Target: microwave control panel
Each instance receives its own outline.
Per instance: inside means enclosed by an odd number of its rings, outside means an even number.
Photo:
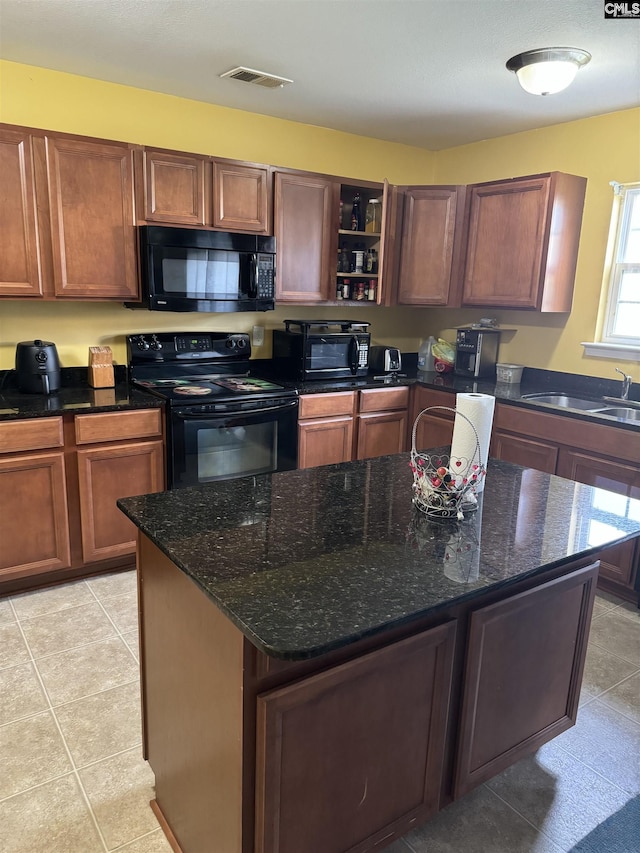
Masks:
[[[358,368],[365,368],[368,366],[369,346],[368,340],[364,340],[359,338],[358,341]]]
[[[264,254],[259,253],[257,259],[257,298],[262,298],[271,299],[275,297],[274,274],[274,263],[272,255]]]

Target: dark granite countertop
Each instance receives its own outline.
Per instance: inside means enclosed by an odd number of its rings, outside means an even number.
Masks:
[[[431,388],[458,393],[481,393],[493,396],[502,403],[535,409],[541,411],[608,425],[636,431],[640,430],[640,422],[627,421],[608,415],[576,409],[562,407],[524,398],[526,395],[540,393],[563,393],[571,396],[597,401],[604,407],[625,407],[624,403],[605,402],[602,398],[606,396],[615,397],[620,395],[621,381],[529,368],[524,368],[521,384],[497,383],[494,379],[476,380],[452,374],[423,374],[418,376],[414,373],[413,381]],[[640,386],[632,386],[630,399],[637,403],[640,390]]]
[[[371,373],[367,376],[350,380],[320,380],[305,382],[289,382],[274,373],[271,360],[256,360],[251,362],[251,374],[276,381],[303,394],[310,394],[412,385],[417,383],[440,390],[465,393],[472,392],[485,393],[496,397],[500,402],[527,407],[575,418],[599,422],[625,429],[640,430],[640,422],[629,422],[606,415],[553,406],[524,398],[526,394],[545,392],[561,392],[598,400],[606,395],[614,397],[619,393],[621,383],[617,381],[530,368],[525,368],[522,382],[518,384],[497,383],[493,380],[476,380],[452,374],[416,374],[416,354],[403,354],[403,374],[382,380],[379,373]],[[62,368],[62,389],[50,395],[20,393],[16,388],[14,371],[0,371],[0,421],[5,420],[58,415],[68,412],[92,412],[138,408],[158,407],[164,405],[160,399],[128,384],[126,367],[116,366],[116,388],[94,389],[87,385],[87,368]],[[632,399],[640,393],[639,386],[632,386]]]
[[[124,410],[135,408],[159,407],[163,405],[162,400],[127,384],[125,368],[116,371],[116,386],[111,388],[94,389],[87,384],[87,368],[63,368],[61,387],[58,391],[48,395],[42,394],[29,394],[20,392],[15,385],[14,371],[6,371],[0,378],[0,421],[61,415],[67,413],[87,413]]]
[[[117,505],[183,572],[187,574],[259,649],[274,657],[293,660],[312,657],[443,609],[453,604],[591,554],[609,544],[640,534],[640,507],[636,500],[625,518],[602,512],[597,489],[544,473],[491,459],[478,511],[461,521],[431,522],[411,505],[412,481],[408,453],[361,461],[226,481],[221,483],[119,500]],[[603,539],[590,540],[592,522],[604,520]]]

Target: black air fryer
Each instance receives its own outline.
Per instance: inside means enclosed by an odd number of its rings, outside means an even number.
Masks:
[[[60,389],[60,364],[55,344],[50,342],[37,339],[33,341],[18,342],[16,349],[16,359],[15,364],[18,388],[23,392],[30,393],[50,394]]]

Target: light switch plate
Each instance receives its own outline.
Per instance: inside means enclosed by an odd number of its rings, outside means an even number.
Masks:
[[[258,325],[254,325],[252,329],[252,345],[256,347],[262,346],[264,343],[264,328]]]

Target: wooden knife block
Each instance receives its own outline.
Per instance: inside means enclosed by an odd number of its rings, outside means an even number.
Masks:
[[[88,378],[89,385],[94,388],[107,388],[115,386],[114,372],[112,351],[110,347],[105,346],[103,347],[89,347],[89,355]]]

